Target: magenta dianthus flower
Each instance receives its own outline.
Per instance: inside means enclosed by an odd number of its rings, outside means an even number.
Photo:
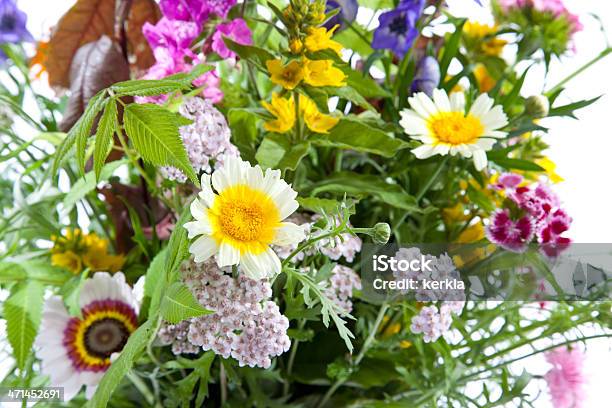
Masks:
[[[582,351],[576,348],[570,349],[563,346],[548,352],[545,356],[547,362],[551,364],[552,368],[546,373],[544,377],[547,382],[553,404],[555,408],[582,408],[585,397],[584,387],[586,380],[583,370],[584,358]]]

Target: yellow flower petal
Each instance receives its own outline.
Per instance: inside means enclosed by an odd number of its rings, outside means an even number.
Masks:
[[[300,105],[300,112],[306,125],[312,132],[325,134],[339,122],[340,119],[321,113],[318,109],[315,103],[310,99],[305,96],[300,95],[299,101]]]
[[[344,48],[341,44],[331,39],[333,35],[335,30],[340,26],[336,25],[329,31],[324,27],[309,28],[308,35],[305,40],[305,45],[309,52],[315,52],[323,50],[330,49],[334,51],[341,57],[341,50]]]
[[[343,71],[333,66],[333,62],[330,60],[309,60],[304,58],[305,71],[304,74],[304,81],[308,84],[316,87],[329,86],[338,87],[346,85],[346,76]]]
[[[280,85],[284,88],[290,90],[294,89],[302,80],[304,77],[304,70],[301,63],[295,60],[284,66],[279,58],[274,60],[268,60],[266,63],[267,68],[271,76],[271,81],[276,84]]]
[[[264,127],[268,132],[284,133],[292,129],[296,120],[294,99],[292,97],[286,98],[281,97],[277,93],[273,93],[271,103],[262,101],[262,105],[273,115],[277,118],[274,120],[265,122]]]

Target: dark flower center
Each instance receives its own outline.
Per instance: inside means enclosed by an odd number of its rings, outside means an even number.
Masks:
[[[11,31],[15,29],[17,25],[17,20],[14,15],[10,14],[5,14],[1,17],[0,22],[0,30],[5,31]]]
[[[407,27],[405,15],[402,12],[402,14],[394,18],[393,20],[389,26],[389,30],[393,33],[395,33],[401,35],[406,33],[408,27]]]
[[[124,323],[119,320],[112,318],[105,318],[92,323],[86,330],[84,338],[85,348],[90,355],[100,358],[109,358],[113,352],[121,351],[126,343],[130,333]]]

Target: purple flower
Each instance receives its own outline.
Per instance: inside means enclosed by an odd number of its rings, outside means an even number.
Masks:
[[[418,35],[416,24],[422,13],[424,5],[424,0],[402,0],[399,5],[395,9],[380,15],[379,20],[379,26],[374,33],[372,47],[375,49],[391,49],[398,57],[403,57],[407,51],[411,48],[414,41]]]
[[[419,61],[411,88],[411,93],[423,92],[431,97],[434,89],[436,89],[440,81],[440,70],[439,65],[436,59],[430,56],[426,56]]]
[[[164,16],[172,20],[177,20],[188,21],[196,23],[199,28],[207,21],[210,15],[215,15],[225,19],[228,12],[237,0],[161,0],[160,5],[161,10]]]
[[[147,22],[143,25],[142,32],[153,50],[161,47],[167,49],[169,53],[179,58],[186,56],[193,56],[190,47],[193,41],[198,35],[200,30],[195,23],[173,20],[163,17],[154,25]]]
[[[238,18],[227,23],[219,24],[216,28],[217,30],[212,38],[212,49],[223,59],[231,58],[235,57],[235,53],[228,49],[222,37],[227,37],[240,44],[245,45],[252,45],[252,33],[246,23],[243,19]]]
[[[326,9],[326,13],[339,8],[340,12],[328,20],[324,25],[329,31],[336,25],[340,25],[338,31],[341,30],[347,26],[346,22],[352,23],[356,18],[358,10],[358,5],[357,0],[331,0],[327,2]]]
[[[34,41],[34,39],[26,27],[27,16],[24,12],[18,9],[14,0],[0,0],[0,44],[9,43],[29,42]],[[0,62],[4,61],[6,57],[4,53],[0,50]]]

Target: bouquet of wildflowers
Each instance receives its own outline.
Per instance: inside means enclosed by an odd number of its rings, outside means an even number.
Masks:
[[[584,27],[560,0],[498,0],[478,6],[490,8],[494,26],[454,17],[443,0],[77,0],[44,38],[34,39],[26,28],[27,17],[13,0],[0,0],[0,207],[0,285],[2,341],[1,389],[61,389],[38,402],[38,406],[265,407],[436,407],[532,406],[536,400],[550,398],[557,408],[584,406],[583,346],[593,338],[612,338],[608,279],[600,279],[582,292],[568,291],[552,266],[572,249],[571,218],[553,189],[562,180],[545,151],[546,117],[573,115],[598,99],[559,103],[573,75],[536,95],[525,95],[523,84],[531,67],[573,57],[573,36]],[[421,262],[421,271],[393,269],[392,281],[462,282],[460,287],[421,287],[410,297],[406,289],[381,293],[371,268],[386,250],[399,265]],[[550,369],[543,375],[527,372],[515,363],[543,353]],[[607,48],[585,68],[611,52]],[[12,395],[26,403],[30,394]],[[440,245],[435,252],[419,244]]]

